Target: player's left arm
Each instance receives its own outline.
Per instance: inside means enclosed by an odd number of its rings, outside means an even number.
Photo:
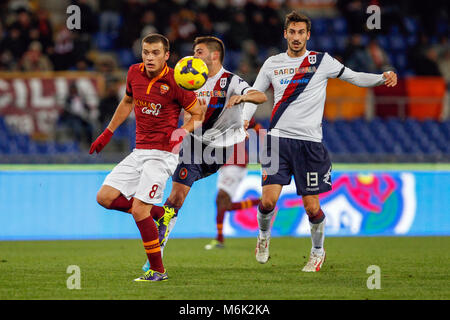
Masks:
[[[325,66],[328,79],[329,78],[338,78],[345,81],[353,84],[360,87],[371,87],[378,86],[384,84],[388,87],[394,87],[397,83],[397,75],[395,72],[391,71],[384,72],[383,74],[379,74],[360,72],[356,72],[349,68],[345,66],[340,62],[332,57],[327,53],[325,53],[322,62]]]
[[[378,86],[384,84],[388,87],[392,87],[396,86],[397,82],[397,75],[395,72],[391,71],[384,72],[383,74],[376,74],[360,72],[356,72],[346,67],[342,74],[339,78],[347,82],[351,83],[360,87],[371,87]]]
[[[257,90],[249,90],[246,94],[242,95],[235,95],[231,96],[226,106],[226,108],[230,108],[235,105],[245,102],[251,102],[249,103],[259,104],[263,103],[267,101],[267,97],[264,93]]]

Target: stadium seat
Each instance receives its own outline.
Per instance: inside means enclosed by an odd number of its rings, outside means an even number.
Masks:
[[[421,120],[430,119],[439,120],[443,109],[443,100],[446,90],[446,84],[444,79],[440,77],[415,77],[406,79],[406,89],[408,97],[411,99],[407,111],[408,116]]]
[[[137,59],[131,49],[121,49],[118,51],[118,55],[119,65],[123,68],[127,68],[131,65],[137,62]]]
[[[335,79],[329,79],[327,87],[327,97],[324,112],[324,117],[327,119],[352,119],[364,116],[365,110],[365,105],[367,93],[367,88],[357,87],[349,83]]]
[[[96,45],[99,50],[105,51],[109,51],[113,49],[114,50],[116,37],[115,37],[109,33],[99,32],[95,34],[93,38],[94,38]]]
[[[335,34],[344,35],[348,34],[347,33],[347,22],[345,18],[339,17],[337,17],[332,20],[333,30]]]
[[[328,19],[322,18],[314,18],[316,19],[312,19],[312,28],[311,33],[312,31],[315,35],[319,35],[326,34],[328,29],[329,21]]]

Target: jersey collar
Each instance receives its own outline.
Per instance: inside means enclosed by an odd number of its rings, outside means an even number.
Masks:
[[[154,83],[163,77],[169,72],[169,68],[166,63],[163,69],[157,77],[151,78],[151,79],[147,88],[146,94],[149,94],[152,86],[153,86]],[[145,66],[144,68],[144,73],[145,71]],[[147,77],[149,76],[146,73]]]
[[[298,61],[302,60],[311,53],[310,52],[309,50],[306,50],[304,54],[305,55],[303,55],[299,57],[294,57],[296,58],[290,57],[287,53],[286,51],[285,54],[287,58],[288,59],[294,61]]]

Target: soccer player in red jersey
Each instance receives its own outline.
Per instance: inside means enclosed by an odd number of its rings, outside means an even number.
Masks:
[[[139,229],[147,256],[153,268],[134,281],[163,281],[168,279],[167,273],[163,265],[157,227],[150,214],[153,204],[161,202],[166,183],[177,167],[179,156],[179,147],[185,135],[193,131],[196,123],[200,125],[204,117],[204,111],[205,107],[201,106],[194,93],[180,88],[175,82],[172,69],[166,65],[169,58],[169,42],[167,38],[158,34],[151,34],[142,39],[142,63],[133,65],[129,68],[127,76],[126,94],[120,103],[106,129],[92,144],[90,151],[91,155],[95,150],[98,154],[111,139],[115,130],[125,121],[134,108],[136,123],[136,148],[108,174],[97,195],[97,202],[105,208],[128,212],[132,214]],[[182,109],[192,117],[182,127],[177,129],[179,117]]]

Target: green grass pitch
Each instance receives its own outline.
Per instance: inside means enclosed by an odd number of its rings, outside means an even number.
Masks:
[[[255,238],[230,238],[226,240],[226,248],[208,251],[202,249],[209,239],[171,239],[166,248],[164,260],[169,276],[169,281],[157,283],[136,283],[131,281],[142,274],[140,268],[146,259],[141,240],[25,241],[0,241],[0,300],[20,299],[101,299],[200,300],[291,300],[314,299],[350,299],[365,300],[386,299],[390,300],[405,299],[449,299],[450,237],[329,237],[324,241],[328,257],[319,273],[305,273],[300,270],[306,262],[311,243],[309,238],[280,237],[271,239],[271,258],[268,263],[263,265],[256,262],[254,256]],[[67,289],[67,279],[72,275],[66,271],[69,265],[77,265],[80,269],[81,289]],[[367,272],[367,268],[373,264],[380,268],[380,289],[367,289],[367,281],[372,274]]]

